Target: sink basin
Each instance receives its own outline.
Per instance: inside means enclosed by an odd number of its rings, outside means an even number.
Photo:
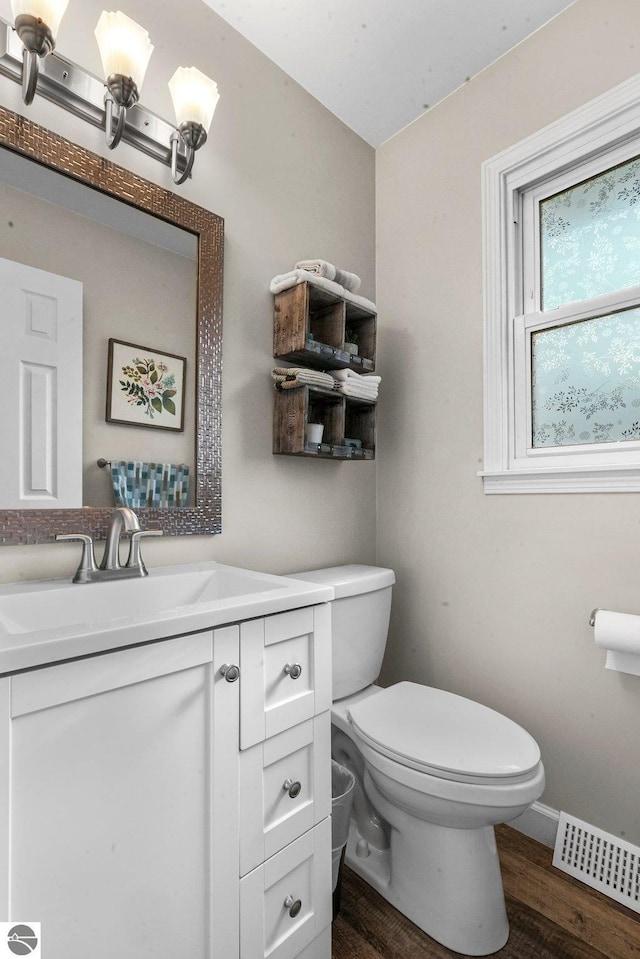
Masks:
[[[12,633],[29,632],[45,628],[56,629],[84,623],[95,624],[131,618],[140,619],[156,618],[166,613],[177,614],[179,610],[199,604],[219,602],[269,590],[286,588],[287,581],[275,582],[276,577],[262,578],[258,574],[219,566],[212,569],[197,568],[189,571],[177,571],[170,575],[163,575],[163,571],[153,572],[144,578],[78,585],[55,581],[47,584],[30,584],[32,589],[0,595],[0,626]]]
[[[160,639],[322,602],[333,599],[333,589],[299,580],[211,563],[151,569],[146,578],[117,580],[80,585],[58,580],[0,586],[0,675],[6,672],[127,645]]]

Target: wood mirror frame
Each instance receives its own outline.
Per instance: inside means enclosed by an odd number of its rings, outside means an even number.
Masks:
[[[224,222],[222,218],[148,181],[12,112],[0,107],[0,148],[10,150],[127,204],[194,234],[198,240],[196,342],[195,415],[196,419],[195,464],[195,506],[168,509],[146,508],[136,509],[142,528],[160,528],[168,535],[211,534],[221,532],[221,380],[223,245]],[[54,541],[57,533],[84,533],[104,540],[111,520],[113,509],[83,507],[76,509],[36,509],[0,510],[0,545],[36,545]]]

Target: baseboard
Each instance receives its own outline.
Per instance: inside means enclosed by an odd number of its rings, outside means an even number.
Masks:
[[[554,849],[560,814],[559,811],[538,802],[534,802],[531,807],[515,820],[510,821],[508,825],[528,836],[549,847]]]

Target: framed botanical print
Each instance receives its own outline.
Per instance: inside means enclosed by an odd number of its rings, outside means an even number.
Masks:
[[[184,411],[186,358],[147,347],[121,341],[111,338],[109,342],[108,357],[106,422],[178,431],[184,431]]]

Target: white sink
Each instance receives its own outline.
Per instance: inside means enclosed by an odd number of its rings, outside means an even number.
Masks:
[[[330,588],[298,580],[211,563],[150,569],[148,577],[81,584],[57,580],[0,586],[0,674],[11,671],[122,646],[159,639],[326,601],[334,597]]]
[[[12,634],[75,626],[82,623],[101,624],[115,620],[155,618],[203,603],[209,604],[242,597],[258,592],[286,588],[287,580],[276,582],[277,577],[263,578],[249,572],[219,566],[211,569],[196,568],[188,571],[178,570],[167,576],[163,571],[153,571],[145,578],[119,580],[80,585],[57,581],[39,584],[28,584],[29,588],[18,592],[0,593],[0,626]]]

